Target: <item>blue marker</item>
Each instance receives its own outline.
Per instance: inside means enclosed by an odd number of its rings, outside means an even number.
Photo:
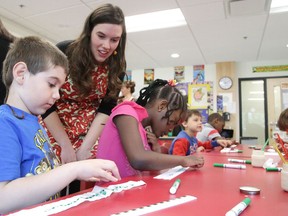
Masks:
[[[181,180],[179,179],[177,179],[173,184],[169,191],[171,195],[172,194],[175,194],[180,184]]]

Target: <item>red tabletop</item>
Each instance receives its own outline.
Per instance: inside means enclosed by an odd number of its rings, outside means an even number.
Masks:
[[[146,182],[146,185],[113,194],[108,198],[92,202],[86,202],[65,211],[57,214],[61,216],[96,215],[109,215],[149,205],[187,195],[191,195],[197,197],[197,199],[180,205],[171,207],[148,214],[151,215],[223,215],[246,197],[251,197],[251,203],[241,215],[275,215],[279,216],[284,215],[288,215],[288,193],[282,190],[280,180],[281,172],[267,172],[262,168],[256,168],[246,163],[246,170],[213,167],[213,163],[228,163],[228,159],[231,154],[224,156],[215,152],[204,153],[205,163],[204,167],[196,171],[187,171],[172,180],[159,180],[152,178],[159,173],[143,173],[143,176],[136,176],[123,179],[116,184],[125,182],[129,180],[142,180]],[[261,189],[260,195],[247,195],[240,193],[239,186],[253,186]],[[174,195],[169,194],[169,190],[176,178],[180,178],[181,183],[176,194]],[[108,183],[103,186],[108,186]]]

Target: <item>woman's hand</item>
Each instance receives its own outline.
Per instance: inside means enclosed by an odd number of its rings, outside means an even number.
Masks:
[[[67,145],[62,145],[61,148],[61,160],[62,164],[70,163],[71,162],[76,161],[76,154],[74,149],[72,145],[70,144],[65,144]]]

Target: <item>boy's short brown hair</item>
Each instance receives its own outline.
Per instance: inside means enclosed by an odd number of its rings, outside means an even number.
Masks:
[[[282,111],[278,119],[277,125],[279,129],[283,131],[287,131],[288,129],[288,108],[286,108],[286,109]]]
[[[202,117],[201,113],[197,110],[195,110],[191,109],[193,110],[188,110],[186,111],[186,115],[184,121],[186,121],[187,122],[189,118],[193,115],[197,116],[202,118]]]
[[[13,79],[13,68],[16,63],[20,62],[24,62],[27,66],[30,73],[35,74],[45,71],[52,67],[57,66],[63,67],[66,73],[68,74],[68,61],[66,56],[55,46],[51,43],[45,40],[43,40],[38,37],[32,36],[21,38],[16,39],[9,50],[3,65],[3,73],[2,75],[3,81],[7,89],[11,86]]]

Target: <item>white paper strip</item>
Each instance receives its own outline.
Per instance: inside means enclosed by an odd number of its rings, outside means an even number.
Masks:
[[[164,209],[182,204],[197,199],[196,197],[188,195],[173,199],[167,201],[161,202],[147,206],[126,211],[110,215],[113,216],[129,216],[142,215],[157,211]]]
[[[170,180],[174,178],[184,172],[189,168],[187,167],[177,166],[173,168],[172,168],[165,172],[159,175],[154,177],[155,179],[159,179]]]
[[[144,181],[128,181],[128,182],[120,184],[115,185],[111,185],[106,188],[95,186],[91,192],[89,192],[79,195],[74,196],[66,199],[51,203],[36,207],[31,209],[23,210],[20,211],[12,214],[9,214],[9,216],[29,216],[33,215],[42,216],[46,216],[57,213],[78,205],[83,202],[88,201],[92,201],[99,200],[105,198],[109,196],[113,193],[117,193],[126,190],[146,184]]]

